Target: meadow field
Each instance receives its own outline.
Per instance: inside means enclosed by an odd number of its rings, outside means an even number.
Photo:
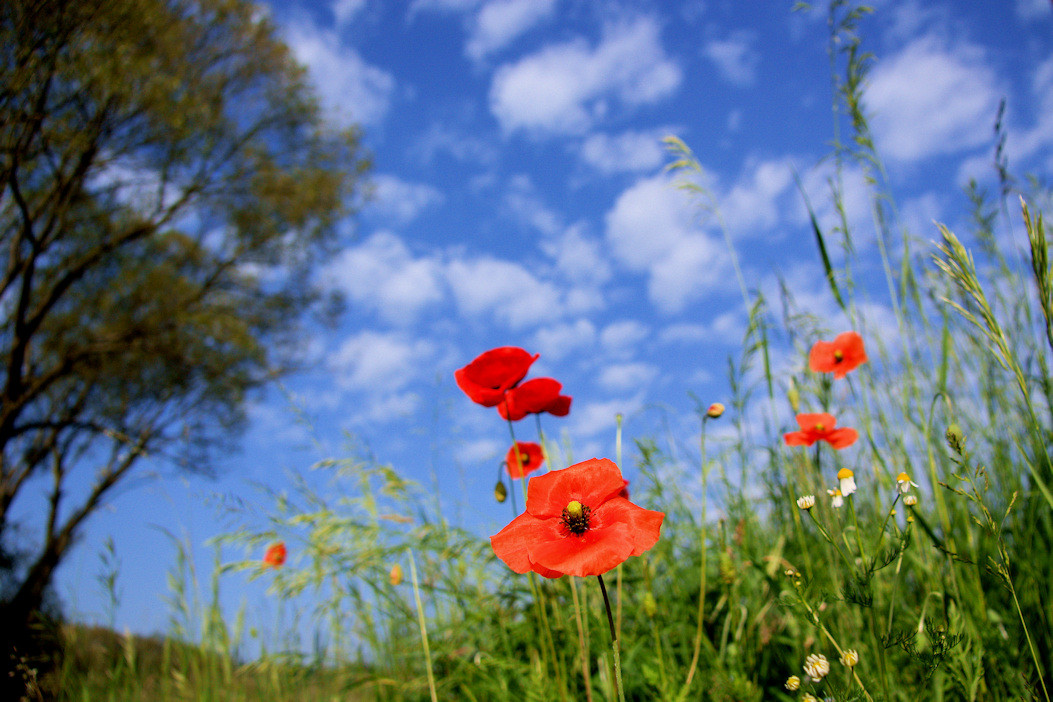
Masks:
[[[459,527],[398,467],[356,457],[333,457],[314,467],[333,478],[324,492],[305,479],[296,492],[230,506],[246,525],[216,538],[218,546],[259,555],[189,578],[190,561],[177,538],[171,589],[172,629],[156,638],[126,636],[104,629],[63,624],[56,632],[66,649],[57,669],[44,675],[25,665],[26,699],[99,700],[663,700],[1049,700],[1053,681],[1053,277],[1046,223],[1051,194],[1039,179],[1011,176],[998,152],[999,189],[968,188],[971,229],[908,231],[901,223],[864,110],[865,68],[851,13],[832,29],[832,51],[845,62],[835,77],[835,102],[848,130],[833,135],[829,197],[841,224],[824,229],[813,215],[813,248],[847,329],[815,316],[788,285],[772,300],[736,280],[750,313],[740,352],[727,360],[728,398],[696,398],[695,429],[688,435],[623,436],[620,422],[615,455],[603,457],[636,476],[620,498],[608,465],[584,461],[533,418],[514,423],[501,417],[529,368],[501,369],[492,404],[466,393],[462,411],[492,412],[495,433],[511,427],[514,440],[538,444],[526,477],[502,476],[494,493],[522,529],[504,540]],[[263,634],[219,608],[219,591],[234,573],[265,580],[287,628]],[[689,145],[671,136],[668,165],[701,210],[716,211]],[[871,229],[857,232],[845,211],[841,173],[858,167],[868,176]],[[876,238],[878,284],[860,277],[856,241]],[[547,398],[519,397],[526,415],[561,411]],[[771,361],[776,348],[798,359],[789,372]],[[296,534],[296,562],[275,546]],[[534,535],[532,519],[549,520],[547,536]]]

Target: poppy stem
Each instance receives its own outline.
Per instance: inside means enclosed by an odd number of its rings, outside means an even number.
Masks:
[[[510,480],[512,503],[515,517],[519,515],[517,503],[515,495],[515,477],[510,474]],[[511,437],[512,445],[513,449],[518,457],[518,444],[515,436],[513,423],[510,417],[507,421]],[[507,392],[504,398],[506,412],[506,416],[510,416],[510,409],[508,405]],[[524,500],[526,500],[525,479],[524,480]]]
[[[620,702],[625,702],[625,697],[622,682],[619,643],[617,636],[608,595],[605,586],[602,575],[597,575],[605,606],[612,641],[612,645],[615,673],[615,685]]]

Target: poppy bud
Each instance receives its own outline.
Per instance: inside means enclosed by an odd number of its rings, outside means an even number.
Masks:
[[[401,566],[397,563],[392,566],[392,567],[389,573],[389,581],[392,586],[398,586],[402,582],[403,576],[403,572]]]
[[[722,416],[725,411],[725,406],[720,403],[714,403],[709,406],[706,415],[709,418],[716,419]]]
[[[494,494],[495,498],[498,503],[502,503],[506,500],[507,496],[507,489],[503,482],[504,481],[499,480],[495,486],[494,490]]]

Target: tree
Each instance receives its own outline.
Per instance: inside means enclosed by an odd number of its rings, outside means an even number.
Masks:
[[[200,470],[213,449],[241,424],[246,395],[290,366],[298,327],[325,301],[310,277],[320,258],[336,244],[335,225],[354,208],[368,164],[356,131],[328,127],[299,67],[260,12],[245,0],[15,0],[0,4],[0,246],[7,256],[0,280],[0,551],[26,550],[26,543],[12,544],[12,507],[31,479],[47,478],[42,535],[21,566],[7,571],[0,618],[10,630],[27,624],[82,524],[147,456],[166,456]],[[70,490],[70,474],[88,471],[95,477],[84,495]]]

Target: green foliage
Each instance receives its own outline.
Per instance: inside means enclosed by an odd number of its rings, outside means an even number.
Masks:
[[[667,514],[658,545],[604,576],[614,604],[626,700],[796,700],[806,692],[840,701],[1049,699],[1053,637],[1053,518],[1049,493],[1053,382],[1048,366],[1053,298],[1045,225],[1032,198],[1021,208],[1031,250],[1031,267],[1013,266],[993,228],[997,207],[975,186],[966,191],[976,251],[946,227],[930,258],[913,254],[914,236],[902,229],[902,243],[892,247],[892,233],[902,228],[867,123],[864,88],[868,59],[858,32],[870,9],[835,0],[829,8],[835,113],[848,117],[837,129],[830,196],[840,223],[826,233],[812,223],[830,294],[866,341],[870,362],[838,381],[804,370],[810,344],[834,331],[797,303],[788,287],[776,302],[742,288],[749,319],[741,353],[728,361],[732,399],[721,424],[709,424],[698,397],[699,433],[683,443],[635,436],[633,501]],[[317,685],[317,698],[354,691],[372,700],[468,699],[616,700],[608,623],[597,582],[515,575],[496,562],[485,539],[453,527],[426,507],[423,493],[391,468],[357,457],[317,465],[330,481],[298,480],[291,494],[265,494],[260,508],[239,500],[232,514],[241,528],[220,542],[243,546],[253,558],[221,568],[270,579],[279,606],[315,605],[305,614],[325,644],[310,658],[293,630],[250,665],[236,667],[235,642],[212,616],[193,615],[185,577],[174,578],[178,620],[212,622],[199,633],[173,626],[172,652],[190,640],[229,656],[228,664],[175,663],[173,653],[158,675],[206,697],[229,687],[223,665],[285,683],[266,688],[265,699],[287,699],[291,682]],[[861,433],[858,443],[845,452],[787,447],[780,437],[792,421],[779,406],[784,399],[793,412],[828,410]],[[863,313],[871,291],[855,274],[859,243],[873,239],[880,253],[895,329],[879,328]],[[852,232],[840,181],[841,160],[862,163],[869,177],[873,229]],[[280,571],[264,571],[257,558],[264,546],[279,538],[296,554]],[[859,487],[839,509],[826,495],[850,460]],[[687,179],[703,176],[686,143],[671,138],[675,169]],[[820,680],[806,680],[804,665],[812,654],[823,654],[831,670]],[[720,212],[704,184],[683,183],[710,217]],[[145,678],[143,657],[123,656],[108,668]],[[1013,190],[998,141],[996,156],[1003,198]],[[392,565],[414,566],[414,583],[394,582]],[[814,507],[797,508],[799,495],[817,495]],[[69,674],[70,690],[85,682],[84,674]],[[918,486],[897,483],[901,472]],[[794,363],[772,362],[787,353]]]
[[[82,523],[147,454],[172,460],[185,469],[207,471],[210,451],[242,423],[246,395],[290,367],[296,357],[297,331],[323,296],[308,283],[310,271],[335,242],[335,223],[353,210],[368,161],[362,155],[357,131],[328,127],[291,54],[251,3],[240,0],[30,0],[0,4],[0,248],[7,256],[0,279],[0,541],[6,554],[14,538],[9,509],[33,477],[48,473],[42,539],[26,549],[22,561],[4,569],[0,616],[22,630]],[[80,494],[69,487],[74,471],[96,476]]]

